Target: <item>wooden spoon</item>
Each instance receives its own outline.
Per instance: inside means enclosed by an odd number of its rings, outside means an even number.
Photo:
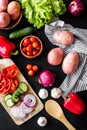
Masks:
[[[69,130],[76,130],[69,122],[66,118],[63,112],[63,111],[60,106],[56,101],[52,100],[48,100],[45,104],[45,109],[49,114],[50,115],[56,119],[62,122],[68,129]]]

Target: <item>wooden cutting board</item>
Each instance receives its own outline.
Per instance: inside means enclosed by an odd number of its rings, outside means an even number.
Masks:
[[[10,109],[12,108],[7,107],[4,100],[5,95],[0,94],[0,102],[3,106],[7,112],[13,120],[17,125],[21,125],[22,124],[37,114],[43,109],[44,105],[43,104],[37,95],[32,88],[28,82],[24,77],[18,68],[18,73],[17,77],[20,83],[22,80],[22,82],[26,82],[27,83],[29,88],[28,93],[31,93],[35,95],[37,102],[33,112],[32,112],[29,114],[28,115],[26,118],[22,119],[17,119],[12,116],[10,112]],[[11,65],[15,63],[9,58],[5,58],[7,59],[0,59],[0,70],[1,70],[6,67]]]

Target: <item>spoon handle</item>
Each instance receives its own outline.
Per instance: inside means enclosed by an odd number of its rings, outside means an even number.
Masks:
[[[67,130],[76,130],[74,126],[72,126],[68,120],[64,117],[62,117],[60,121],[69,129]],[[59,119],[58,118],[58,120],[59,120]]]

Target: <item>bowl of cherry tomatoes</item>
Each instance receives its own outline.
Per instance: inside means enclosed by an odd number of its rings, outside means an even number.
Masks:
[[[41,54],[43,49],[43,45],[41,40],[36,36],[32,35],[30,35],[25,37],[21,40],[20,45],[20,50],[23,56],[29,59],[31,59],[35,58]]]

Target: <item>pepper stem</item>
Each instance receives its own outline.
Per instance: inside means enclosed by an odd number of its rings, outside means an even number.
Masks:
[[[69,98],[70,98],[70,96],[67,96],[63,99],[66,100]]]
[[[19,51],[17,49],[15,52],[11,52],[11,55],[15,55],[14,56],[19,54]]]

